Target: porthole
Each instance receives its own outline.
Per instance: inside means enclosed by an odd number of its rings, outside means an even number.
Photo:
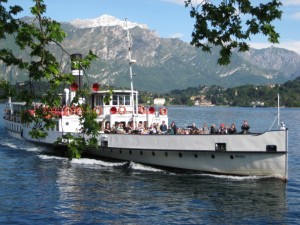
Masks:
[[[230,155],[230,159],[234,159],[234,156],[232,155]]]
[[[165,157],[168,157],[168,152],[165,152]]]
[[[179,153],[179,157],[181,158],[182,157],[182,153]]]
[[[140,151],[140,155],[143,155],[143,151]]]
[[[119,150],[120,154],[122,154],[122,150],[121,149]]]
[[[212,154],[211,157],[212,158],[214,159],[215,157],[216,156]]]
[[[129,154],[132,155],[132,151],[130,149]]]
[[[155,152],[152,152],[152,155],[155,156]]]
[[[198,155],[196,154],[193,155],[195,156],[193,157],[198,158]]]

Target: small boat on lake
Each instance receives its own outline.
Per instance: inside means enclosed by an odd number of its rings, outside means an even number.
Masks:
[[[155,105],[151,106],[142,105],[138,103],[138,91],[133,90],[131,65],[136,61],[132,60],[129,50],[129,58],[131,85],[131,90],[101,90],[100,83],[94,83],[91,87],[91,94],[89,98],[80,100],[82,104],[75,105],[72,103],[77,91],[80,86],[83,72],[79,70],[72,70],[76,82],[70,88],[65,88],[60,107],[51,108],[42,104],[34,103],[28,108],[25,103],[8,101],[3,117],[5,129],[12,135],[33,143],[58,147],[58,149],[67,145],[69,141],[67,136],[90,138],[90,136],[83,133],[81,121],[83,110],[82,105],[88,105],[97,115],[96,120],[100,128],[97,138],[98,147],[90,147],[85,150],[87,155],[120,160],[132,161],[154,166],[204,173],[220,174],[244,176],[275,177],[286,181],[288,177],[288,129],[280,125],[279,110],[278,114],[278,127],[274,130],[267,130],[261,133],[238,134],[214,134],[199,132],[187,135],[185,131],[175,134],[159,128],[163,123],[169,125],[168,109],[164,106]],[[46,112],[48,118],[54,121],[55,126],[47,130],[47,136],[40,138],[32,137],[31,130],[46,129],[43,120],[28,122],[22,121],[22,115],[25,111],[34,117],[38,109]],[[80,58],[80,54],[73,54],[73,60]],[[63,141],[57,146],[58,139]],[[107,95],[111,95],[107,102]]]

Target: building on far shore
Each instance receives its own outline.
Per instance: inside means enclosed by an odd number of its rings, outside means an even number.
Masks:
[[[164,99],[166,98],[154,98],[154,105],[164,105],[166,100]]]
[[[194,103],[195,106],[203,106],[207,107],[210,106],[214,106],[214,104],[212,104],[212,102],[204,98],[207,96],[203,95],[198,95],[200,96],[192,96],[191,99]]]

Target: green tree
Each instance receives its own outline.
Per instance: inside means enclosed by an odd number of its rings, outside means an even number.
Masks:
[[[220,46],[220,57],[217,62],[221,65],[226,65],[230,63],[231,54],[234,49],[244,52],[249,50],[249,45],[245,41],[250,40],[251,36],[260,33],[268,37],[268,41],[272,43],[278,43],[279,35],[272,24],[273,21],[277,19],[281,19],[282,11],[279,9],[282,4],[280,0],[271,0],[268,2],[255,5],[254,1],[248,0],[221,0],[220,5],[213,4],[211,0],[204,0],[198,1],[194,5],[191,0],[186,0],[185,3],[186,7],[191,7],[190,16],[195,19],[194,30],[192,33],[192,39],[191,44],[202,49],[203,51],[210,52],[211,50],[211,45]]]
[[[23,93],[23,97],[29,107],[34,100],[40,102],[51,107],[58,106],[60,101],[57,91],[63,84],[71,84],[73,81],[73,74],[61,72],[61,65],[54,55],[52,54],[51,49],[55,45],[61,49],[62,53],[70,56],[61,45],[62,42],[66,36],[59,23],[45,16],[46,10],[46,6],[43,0],[34,0],[31,9],[31,14],[34,16],[32,22],[25,22],[20,19],[16,19],[15,16],[23,10],[20,6],[8,6],[8,0],[0,0],[0,39],[5,39],[7,35],[13,35],[17,46],[23,51],[28,53],[30,57],[30,61],[26,61],[22,58],[17,56],[12,49],[0,47],[0,60],[9,66],[14,65],[28,72],[28,81],[47,81],[49,87],[44,90],[44,95],[40,96],[35,96],[33,91]],[[29,121],[33,121],[37,124],[43,124],[43,127],[30,131],[33,138],[43,138],[47,136],[47,130],[54,126],[54,121],[48,117],[50,112],[41,108],[36,110],[35,117],[26,115],[21,118],[26,119]],[[83,132],[94,135],[96,133],[99,126],[96,126],[93,114],[83,114],[84,119],[82,119]],[[96,56],[90,51],[88,55],[79,62],[83,69],[88,68]],[[11,96],[14,92],[7,87],[10,85],[5,82],[0,82],[1,87],[7,95]],[[87,143],[82,144],[82,139],[74,139],[72,145],[83,146]],[[83,90],[77,95],[85,95],[85,91]],[[79,157],[80,154],[71,154],[71,156]],[[95,138],[90,140],[94,146]],[[91,129],[96,130],[91,132]],[[28,95],[24,96],[25,93]],[[68,148],[72,150],[73,148]]]

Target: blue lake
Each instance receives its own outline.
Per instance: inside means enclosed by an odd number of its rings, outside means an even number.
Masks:
[[[300,109],[282,108],[279,115],[289,129],[289,179],[287,183],[274,179],[261,179],[250,177],[240,177],[186,174],[176,174],[134,163],[110,163],[105,161],[92,159],[69,160],[47,154],[46,149],[32,145],[24,141],[10,137],[3,128],[3,120],[0,121],[0,224],[37,224],[41,225],[58,224],[300,224],[300,167],[299,163],[300,151],[299,145],[300,135]],[[258,132],[270,129],[277,114],[277,108],[266,108],[210,107],[206,108],[194,107],[169,107],[169,122],[174,120],[179,127],[195,122],[197,126],[214,123],[218,126],[222,123],[228,124],[235,123],[239,129],[244,119],[248,121],[252,132]],[[0,105],[1,113],[4,106]],[[277,125],[275,121],[273,128]]]

